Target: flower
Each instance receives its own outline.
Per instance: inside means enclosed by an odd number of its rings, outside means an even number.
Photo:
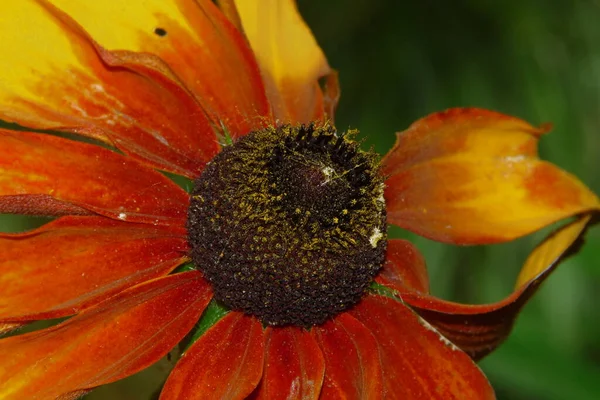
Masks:
[[[74,398],[98,386],[129,376],[159,360],[201,322],[201,336],[187,349],[166,382],[160,398],[332,398],[494,398],[493,390],[474,362],[495,348],[507,335],[521,307],[563,258],[576,250],[587,227],[600,208],[598,198],[572,176],[537,158],[537,139],[547,131],[515,118],[479,109],[454,109],[423,118],[398,135],[397,143],[380,163],[329,124],[338,98],[337,79],[291,0],[246,2],[196,0],[107,2],[24,0],[7,5],[1,16],[0,117],[31,129],[60,131],[88,138],[91,144],[42,132],[0,130],[0,212],[58,216],[56,220],[30,232],[0,235],[0,331],[10,331],[31,321],[71,317],[57,326],[0,339],[0,394],[2,398]],[[475,306],[442,301],[430,295],[425,261],[414,246],[403,240],[385,239],[386,222],[450,244],[484,244],[508,241],[569,217],[576,217],[540,244],[526,261],[512,295],[499,303]],[[157,170],[194,179],[192,197],[164,175]],[[212,298],[234,308],[226,313]],[[279,253],[278,243],[293,250]],[[304,307],[291,307],[299,299]]]

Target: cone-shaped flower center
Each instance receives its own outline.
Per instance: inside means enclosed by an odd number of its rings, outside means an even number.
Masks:
[[[332,127],[296,127],[284,126],[250,133],[224,149],[210,163],[195,183],[188,219],[188,228],[193,261],[211,283],[217,299],[229,307],[254,315],[267,325],[295,325],[307,327],[321,323],[358,302],[383,264],[386,242],[386,225],[383,183],[375,154],[359,151],[358,144],[343,136],[337,136]]]

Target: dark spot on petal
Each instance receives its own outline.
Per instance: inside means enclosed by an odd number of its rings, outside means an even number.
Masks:
[[[167,31],[165,29],[158,27],[154,29],[154,32],[155,34],[161,37],[163,37],[167,35]]]

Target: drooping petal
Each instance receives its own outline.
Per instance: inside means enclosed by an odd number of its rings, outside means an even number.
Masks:
[[[0,119],[18,123],[27,127],[75,132],[104,141],[157,168],[194,178],[219,149],[216,136],[208,119],[192,95],[180,84],[166,65],[159,59],[151,55],[122,52],[109,52],[97,46],[74,21],[44,0],[24,0],[6,4],[0,15],[0,51],[3,55],[0,59]],[[103,18],[96,13],[89,15],[117,33],[111,21],[120,15],[117,11],[109,18]]]
[[[437,241],[464,244],[481,244],[505,241],[530,233],[559,220],[600,207],[599,199],[576,178],[549,163],[539,160],[537,156],[537,140],[547,129],[534,127],[519,119],[480,109],[453,109],[423,118],[398,135],[396,145],[385,157],[383,173],[389,176],[385,193],[388,219],[392,223]]]
[[[248,44],[242,34],[235,28],[210,0],[178,0],[174,1],[154,0],[131,0],[126,2],[115,0],[99,1],[53,0],[52,3],[75,19],[100,45],[111,50],[126,50],[152,53],[163,59],[192,93],[219,130],[223,125],[234,138],[272,122],[271,113],[257,63]]]
[[[313,335],[304,329],[293,327],[267,328],[267,339],[264,370],[262,380],[255,394],[255,399],[276,400],[282,399],[289,400],[305,400],[318,399],[322,386],[325,368],[324,357]]]
[[[313,328],[318,342],[325,358],[325,368],[326,372],[320,399],[361,399],[366,400],[381,399],[383,395],[381,361],[376,340],[368,329],[348,313],[344,313],[321,326]]]
[[[156,224],[184,226],[189,199],[187,193],[163,175],[145,167],[133,160],[98,146],[86,144],[44,134],[0,130],[0,212],[11,213],[53,215],[96,213],[133,222],[146,222]]]
[[[122,222],[100,217],[64,217],[35,230],[22,234],[0,234],[0,323],[55,318],[73,314],[105,299],[130,286],[167,274],[186,259],[185,255],[187,251],[186,234],[183,229]]]
[[[209,285],[197,271],[160,278],[124,291],[112,298],[56,326],[39,331],[0,340],[0,398],[5,399],[51,399],[82,391],[123,378],[147,367],[161,358],[193,327],[212,295]]]
[[[317,80],[331,72],[326,59],[308,27],[298,12],[295,0],[265,0],[255,1],[235,0],[244,31],[255,54],[264,79],[268,97],[273,107],[278,121],[289,123],[306,123],[323,118],[323,94]]]
[[[408,400],[415,399],[448,400],[468,399],[472,400],[496,398],[492,388],[482,372],[466,353],[461,351],[405,305],[393,299],[376,295],[368,295],[350,312],[372,332],[379,346],[383,371],[384,398]]]
[[[536,248],[528,258],[522,270],[513,293],[501,301],[495,303],[482,305],[466,305],[442,300],[430,295],[427,291],[418,291],[404,284],[401,278],[404,272],[400,263],[386,263],[382,274],[387,277],[397,276],[391,279],[387,278],[379,282],[394,290],[400,298],[418,312],[421,316],[438,329],[441,333],[473,358],[477,360],[491,352],[509,335],[515,319],[523,306],[564,258],[576,251],[582,242],[582,238],[591,218],[587,216],[570,223],[549,237]]]
[[[220,320],[197,340],[186,352],[179,361],[167,380],[160,397],[161,400],[218,399],[228,400],[245,399],[256,387],[261,379],[264,360],[264,349],[265,337],[263,329],[259,321],[255,318],[236,312],[231,312]]]
[[[387,244],[386,261],[383,268],[376,278],[377,282],[392,288],[396,286],[409,288],[418,292],[429,293],[429,278],[424,257],[414,245],[407,240],[395,239],[390,239]]]

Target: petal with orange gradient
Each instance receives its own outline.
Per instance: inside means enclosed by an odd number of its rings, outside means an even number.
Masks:
[[[260,322],[255,318],[236,312],[231,312],[219,321],[199,338],[186,352],[178,362],[175,368],[169,376],[160,396],[160,400],[217,399],[245,399],[257,386],[262,376],[265,338],[264,332]]]
[[[519,311],[545,280],[564,259],[578,250],[583,241],[582,237],[590,223],[590,216],[579,219],[561,228],[543,242],[531,253],[522,269],[513,293],[500,302],[483,305],[466,305],[442,300],[430,295],[427,291],[418,291],[404,284],[402,277],[404,273],[401,262],[395,262],[397,257],[392,256],[384,266],[382,273],[383,278],[378,278],[378,282],[394,290],[399,298],[411,307],[447,338],[476,360],[480,359],[495,349],[509,334]],[[388,248],[394,248],[394,241],[390,241]]]
[[[54,327],[0,340],[0,398],[5,399],[51,399],[76,393],[126,377],[149,366],[161,358],[184,337],[194,325],[208,303],[212,295],[210,288],[199,272],[194,271],[160,278],[129,289],[90,309]]]
[[[256,56],[265,83],[267,94],[278,120],[285,123],[307,123],[324,118],[323,94],[319,85],[318,79],[332,72],[324,55],[308,27],[298,12],[295,0],[265,0],[253,1],[235,0],[244,31]]]
[[[101,301],[124,289],[154,278],[167,274],[184,261],[187,250],[185,229],[121,222],[102,217],[63,217],[38,229],[20,234],[0,234],[0,302],[0,322],[10,322],[57,318],[77,313],[81,310]]]
[[[0,130],[0,211],[5,213],[53,215],[78,214],[94,212],[122,220],[167,225],[184,226],[189,199],[187,193],[163,175],[119,154],[97,146],[73,141],[45,134]]]
[[[347,313],[343,313],[322,325],[314,328],[315,336],[324,355],[326,372],[321,393],[321,399],[355,399],[374,400],[383,398],[382,375],[382,367],[377,343],[372,333],[353,317]]]
[[[217,137],[209,120],[188,90],[182,86],[162,61],[148,54],[135,54],[124,52],[109,52],[97,46],[82,28],[66,15],[45,1],[24,0],[6,3],[0,16],[0,51],[3,55],[0,59],[0,119],[20,124],[31,128],[60,130],[86,135],[113,145],[125,152],[157,168],[195,178],[207,163],[218,151]],[[114,30],[111,19],[101,18],[102,23]]]
[[[102,46],[111,50],[125,50],[155,54],[164,60],[192,93],[218,129],[224,126],[233,138],[253,130],[261,128],[272,123],[271,112],[256,60],[245,38],[228,20],[210,0],[178,0],[174,1],[154,0],[130,0],[125,2],[117,0],[94,1],[62,0],[52,0],[53,4],[72,17]]]
[[[447,340],[434,328],[403,304],[393,299],[377,295],[367,295],[350,312],[372,332],[379,346],[383,371],[384,398],[408,400],[416,399],[449,400],[467,399],[472,400],[494,399],[495,395],[487,379],[470,357]]]
[[[255,399],[282,400],[317,400],[321,391],[325,369],[325,363],[323,355],[316,340],[311,333],[301,328],[293,327],[276,327],[267,329],[267,337],[264,372],[262,380],[255,394]]]
[[[452,109],[423,118],[398,135],[396,144],[383,160],[383,173],[388,176],[385,195],[389,222],[435,240],[458,244],[482,244],[507,241],[530,233],[562,219],[584,212],[600,208],[600,203],[597,197],[575,177],[547,162],[539,160],[537,154],[537,141],[546,129],[533,127],[520,119],[481,109]]]

